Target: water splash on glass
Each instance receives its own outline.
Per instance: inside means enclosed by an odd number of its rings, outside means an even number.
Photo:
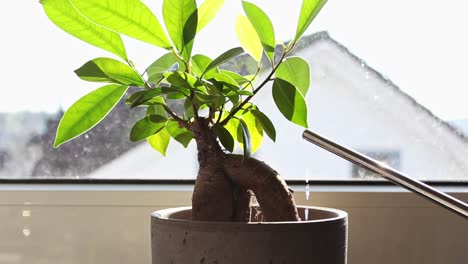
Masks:
[[[365,73],[365,79],[368,80],[370,79],[370,74],[367,70]]]
[[[306,200],[308,201],[310,197],[310,193],[309,176],[309,170],[310,169],[306,168],[306,172],[305,179],[306,185],[305,190]],[[305,208],[304,215],[304,220],[307,221],[308,219],[309,209],[307,208]]]
[[[31,233],[31,230],[27,228],[23,228],[22,231],[22,232],[25,237],[29,237]]]
[[[305,180],[306,184],[305,190],[306,200],[308,201],[310,196],[310,192],[309,177],[309,171],[310,170],[306,169],[306,176]]]

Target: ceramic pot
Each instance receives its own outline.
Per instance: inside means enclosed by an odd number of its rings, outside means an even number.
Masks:
[[[297,222],[256,222],[250,223],[228,222],[208,222],[191,220],[191,207],[183,207],[167,209],[153,212],[151,222],[152,256],[152,264],[187,264],[191,263],[204,264],[277,264],[299,264],[306,263],[329,264],[347,264],[347,213],[338,209],[315,207],[305,207],[299,206],[298,209],[301,219],[305,219],[303,212],[308,211],[308,220]]]

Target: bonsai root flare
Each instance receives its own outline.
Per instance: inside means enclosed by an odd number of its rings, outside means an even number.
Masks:
[[[244,160],[242,155],[225,154],[221,149],[214,133],[210,128],[207,119],[200,119],[187,128],[193,132],[197,145],[198,152],[199,170],[192,198],[192,219],[202,221],[242,221],[247,222],[251,218],[250,213],[252,191],[263,213],[263,221],[300,221],[293,196],[286,183],[275,170],[263,162],[253,158]]]

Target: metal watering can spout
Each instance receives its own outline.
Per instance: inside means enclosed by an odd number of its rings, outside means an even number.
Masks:
[[[434,203],[447,209],[467,219],[468,219],[468,205],[465,203],[445,193],[441,192],[426,184],[418,180],[412,178],[396,170],[381,162],[375,160],[363,154],[350,149],[306,129],[303,134],[304,139],[324,149],[353,163],[359,165],[376,173],[388,180],[428,199]]]

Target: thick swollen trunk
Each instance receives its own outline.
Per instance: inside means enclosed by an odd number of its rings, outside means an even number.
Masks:
[[[247,221],[251,218],[249,214],[250,198],[250,190],[254,193],[263,213],[265,221],[298,221],[299,219],[293,197],[286,184],[281,178],[276,171],[264,163],[253,158],[244,161],[241,155],[227,155],[221,149],[213,132],[210,128],[208,121],[203,118],[187,127],[194,133],[198,151],[199,170],[192,198],[192,219],[202,221]]]
[[[246,160],[240,155],[227,155],[224,164],[224,169],[227,176],[236,184],[248,189],[252,190],[261,208],[262,214],[267,221],[296,221],[300,220],[297,211],[293,196],[286,183],[276,171],[263,162],[253,158]]]

